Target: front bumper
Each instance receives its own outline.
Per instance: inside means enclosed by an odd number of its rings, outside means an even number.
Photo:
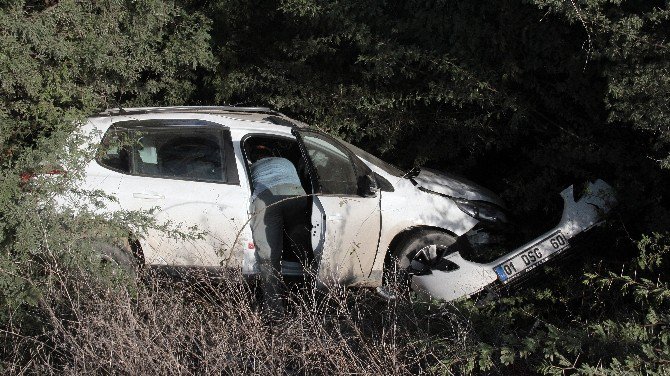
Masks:
[[[517,280],[531,271],[536,269],[547,261],[565,253],[570,247],[569,241],[577,235],[584,232],[597,225],[603,220],[604,216],[616,204],[613,189],[601,179],[587,185],[584,196],[575,201],[574,187],[570,186],[560,193],[564,202],[563,214],[559,222],[555,227],[498,258],[490,262],[482,263],[466,260],[460,252],[449,253],[443,258],[459,267],[454,270],[447,271],[439,270],[434,270],[427,274],[417,275],[412,276],[412,286],[414,290],[423,295],[447,301],[470,296],[497,282],[505,284]],[[545,251],[545,256],[522,269],[509,276],[502,270],[503,266],[518,263],[521,258],[528,260],[527,254],[552,241],[556,238],[559,233],[567,242],[555,250]]]

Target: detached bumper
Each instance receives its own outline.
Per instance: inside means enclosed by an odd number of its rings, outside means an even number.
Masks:
[[[575,202],[574,189],[572,185],[561,192],[564,203],[563,214],[557,226],[490,263],[479,263],[465,260],[459,252],[449,254],[443,258],[459,266],[456,270],[446,271],[434,270],[429,274],[412,276],[412,288],[421,294],[447,301],[469,296],[478,292],[497,281],[506,284],[539,267],[547,261],[567,252],[570,247],[569,240],[600,223],[616,202],[612,188],[601,179],[587,185],[585,194]]]

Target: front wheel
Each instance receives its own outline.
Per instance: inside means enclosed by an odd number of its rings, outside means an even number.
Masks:
[[[455,251],[449,248],[456,242],[456,238],[449,234],[436,230],[423,230],[419,232],[409,236],[398,245],[392,252],[387,260],[384,279],[382,290],[390,296],[390,290],[395,290],[404,293],[408,292],[411,286],[411,276],[416,275],[427,274],[436,269],[443,270],[450,267],[443,258]]]

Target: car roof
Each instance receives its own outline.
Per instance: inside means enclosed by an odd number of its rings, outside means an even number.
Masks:
[[[164,115],[180,114],[189,115],[197,114],[216,115],[224,116],[228,118],[256,122],[260,122],[289,127],[308,127],[308,125],[300,121],[291,118],[279,112],[266,107],[247,107],[225,106],[172,106],[170,107],[151,107],[119,108],[109,109],[89,117],[92,119],[106,117],[110,118],[118,117],[137,116],[157,114]]]

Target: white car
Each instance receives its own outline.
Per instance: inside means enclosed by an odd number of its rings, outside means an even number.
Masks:
[[[166,107],[110,110],[88,119],[84,128],[102,148],[100,155],[86,166],[84,187],[102,190],[118,198],[118,205],[109,209],[144,210],[159,207],[155,213],[158,223],[168,222],[183,228],[197,227],[205,236],[198,239],[178,240],[154,229],[140,237],[135,254],[147,266],[177,268],[240,268],[245,275],[257,273],[252,235],[248,225],[251,191],[247,155],[252,148],[268,148],[277,156],[285,157],[295,164],[303,185],[312,202],[311,212],[306,214],[303,226],[286,230],[282,272],[287,275],[301,275],[308,267],[314,270],[319,284],[379,287],[391,268],[398,267],[408,275],[415,290],[434,297],[449,300],[471,295],[487,287],[506,284],[567,250],[572,237],[594,226],[614,203],[610,187],[601,180],[592,182],[580,199],[570,186],[561,193],[565,202],[563,217],[555,227],[532,240],[512,248],[501,257],[494,254],[485,260],[469,251],[488,247],[495,231],[507,222],[502,202],[495,194],[461,178],[429,170],[402,171],[356,147],[267,108],[215,107]]]

